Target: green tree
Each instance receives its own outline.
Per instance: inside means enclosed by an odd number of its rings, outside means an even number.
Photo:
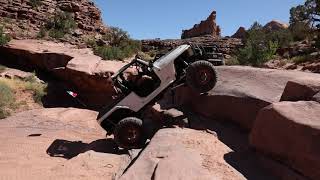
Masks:
[[[245,41],[245,46],[241,49],[239,51],[237,58],[240,64],[245,65],[259,66],[274,56],[279,46],[278,39],[274,39],[270,38],[268,33],[263,29],[262,25],[256,22],[255,22],[248,31],[247,33],[247,37]]]
[[[11,39],[10,36],[5,34],[4,31],[4,29],[1,25],[0,28],[0,46],[6,45]]]

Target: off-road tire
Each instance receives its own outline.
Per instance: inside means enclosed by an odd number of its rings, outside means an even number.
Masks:
[[[194,91],[201,94],[201,93],[205,93],[213,89],[215,86],[217,82],[217,74],[216,72],[213,64],[207,61],[197,61],[189,65],[189,66],[186,71],[186,84]]]
[[[143,125],[143,121],[140,119],[133,117],[129,117],[120,121],[116,126],[114,130],[114,139],[118,146],[125,149],[132,149],[141,148],[145,143],[147,139],[144,132]],[[129,139],[129,138],[133,138],[134,139]]]

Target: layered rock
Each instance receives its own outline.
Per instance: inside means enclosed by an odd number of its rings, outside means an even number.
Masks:
[[[0,24],[4,25],[6,30],[12,37],[20,39],[21,38],[36,38],[41,27],[51,18],[60,11],[70,13],[74,19],[77,24],[78,29],[75,32],[76,35],[88,34],[94,37],[94,36],[98,34],[102,34],[106,33],[107,29],[104,25],[101,18],[101,14],[100,10],[96,7],[92,1],[88,0],[76,0],[78,1],[66,0],[63,1],[59,0],[40,0],[36,1],[26,0],[0,0]]]
[[[246,36],[247,31],[246,30],[244,27],[240,27],[236,32],[235,34],[230,37],[235,38],[244,39]]]
[[[198,44],[205,46],[212,47],[214,52],[221,53],[225,55],[230,55],[236,52],[237,49],[243,45],[241,39],[233,38],[214,38],[211,36],[203,36],[201,37],[197,37],[186,39],[175,39],[161,40],[157,39],[149,40],[142,40],[142,50],[145,51],[150,51],[154,50],[159,51],[167,51],[173,48],[183,44],[193,43]]]
[[[161,129],[154,137],[135,162],[120,178],[120,180],[148,180],[153,179],[157,180],[166,179],[212,179],[213,176],[217,179],[245,179],[245,177],[235,169],[228,164],[224,158],[224,156],[232,151],[232,150],[218,140],[215,136],[206,133],[188,129]]]
[[[276,31],[286,29],[290,26],[289,25],[285,23],[275,20],[273,20],[271,21],[264,26],[265,29],[271,31]]]
[[[221,36],[221,31],[220,27],[216,24],[216,11],[213,11],[210,15],[205,21],[201,21],[200,24],[195,24],[192,29],[187,30],[183,30],[181,38],[184,39],[195,37],[197,37],[206,35],[210,35],[215,38]]]
[[[303,79],[298,79],[294,81],[289,81],[286,86],[282,95],[281,100],[282,101],[308,101],[312,100],[313,96],[320,92],[320,83],[319,79],[305,78]]]
[[[276,103],[261,110],[257,118],[253,129],[250,136],[250,142],[253,147],[267,155],[284,163],[310,179],[320,179],[320,174],[318,170],[320,167],[320,151],[319,153],[320,144],[317,140],[320,136],[320,121],[319,117],[320,111],[320,104],[315,102],[307,102],[302,101],[298,102],[286,102]]]
[[[1,139],[0,154],[1,160],[0,164],[1,172],[1,177],[8,179],[81,179],[105,179],[110,180],[115,178],[117,173],[120,173],[128,164],[130,160],[127,155],[117,151],[116,144],[110,139],[106,139],[104,132],[99,126],[96,120],[97,112],[71,108],[57,108],[53,109],[46,109],[29,111],[17,114],[7,119],[1,120],[0,125]]]
[[[254,125],[257,115],[261,109],[273,103],[280,101],[284,89],[288,81],[295,81],[299,79],[314,79],[316,83],[320,83],[320,75],[310,73],[274,70],[235,66],[236,67],[216,67],[218,74],[218,82],[216,87],[207,94],[201,95],[200,96],[194,93],[188,88],[181,88],[176,90],[175,97],[175,102],[178,106],[187,108],[189,111],[194,112],[209,118],[219,120],[230,120],[240,125],[244,128],[250,130]]]
[[[32,40],[12,40],[8,46],[0,47],[0,52],[2,56],[0,59],[1,64],[8,64],[6,65],[33,71],[43,71],[57,78],[65,84],[60,91],[73,90],[79,93],[79,97],[87,104],[91,107],[100,107],[105,105],[112,100],[112,97],[115,93],[110,77],[123,66],[126,64],[118,61],[103,61],[100,57],[93,55],[93,52],[89,49],[78,49],[73,46],[60,43],[55,43],[46,41]]]

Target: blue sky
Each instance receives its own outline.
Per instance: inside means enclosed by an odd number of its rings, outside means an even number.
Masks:
[[[162,38],[160,39],[175,38],[180,38],[182,29],[189,29],[195,24],[207,18],[207,17],[213,10],[217,10],[217,22],[222,29],[222,33],[224,36],[231,35],[241,26],[248,28],[255,20],[263,24],[264,24],[274,19],[285,22],[289,22],[289,12],[290,8],[304,2],[304,0],[191,0],[108,0],[94,0],[98,6],[102,11],[104,23],[110,26],[116,26],[128,31],[132,38],[139,39]]]

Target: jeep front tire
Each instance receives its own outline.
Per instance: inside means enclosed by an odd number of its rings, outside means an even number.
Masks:
[[[143,121],[137,118],[133,117],[129,117],[120,121],[116,126],[114,132],[114,139],[118,146],[125,149],[130,149],[141,148],[145,143],[147,139],[145,135],[143,125]]]
[[[205,93],[213,89],[215,86],[217,82],[217,74],[214,68],[213,64],[207,61],[197,61],[189,65],[189,66],[186,71],[186,82],[189,87],[196,92],[202,94],[200,93]]]

